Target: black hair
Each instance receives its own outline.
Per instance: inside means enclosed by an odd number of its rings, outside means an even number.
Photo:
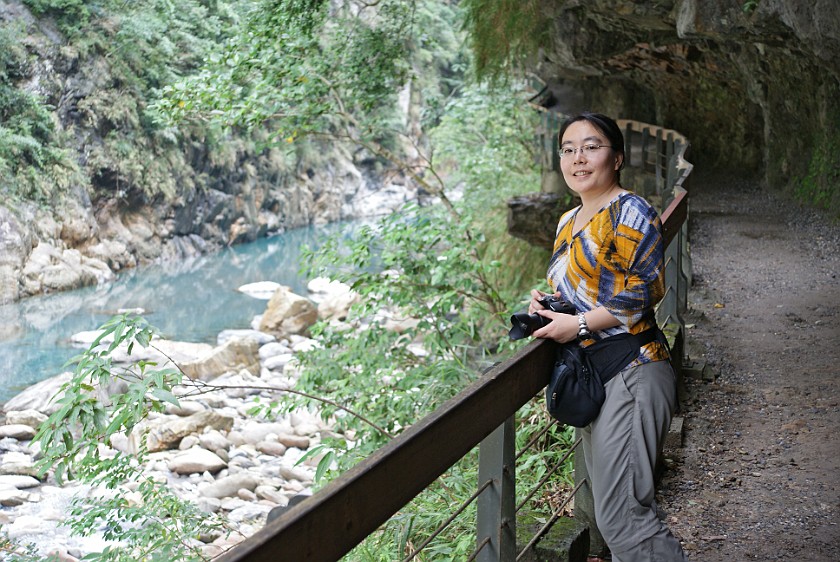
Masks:
[[[561,145],[563,136],[568,127],[575,122],[586,121],[592,125],[600,132],[605,135],[613,150],[614,150],[622,155],[622,161],[620,166],[616,173],[616,179],[620,181],[620,170],[624,167],[626,160],[624,136],[616,121],[605,115],[597,113],[585,112],[568,117],[562,124],[557,137],[559,146]]]

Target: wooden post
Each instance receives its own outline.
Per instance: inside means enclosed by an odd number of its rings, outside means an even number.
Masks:
[[[664,179],[663,174],[664,166],[662,162],[663,156],[663,144],[662,129],[657,127],[655,142],[654,165],[655,171],[655,194],[660,195],[664,192],[663,185]]]
[[[664,165],[666,173],[666,178],[664,188],[664,192],[672,192],[678,171],[676,168],[675,146],[673,133],[669,132],[666,142],[665,151]]]
[[[594,501],[584,458],[582,445],[575,450],[574,459],[574,478],[576,486],[586,479],[586,482],[578,489],[574,499],[574,517],[581,520],[589,527],[589,545],[588,554],[596,555],[604,557],[608,554],[609,550],[597,527],[595,518]],[[575,429],[575,440],[581,439],[581,429]]]
[[[493,483],[482,492],[477,501],[477,546],[481,547],[476,558],[477,562],[514,562],[516,557],[515,472],[515,433],[514,418],[510,417],[492,433],[481,442],[479,453],[479,487],[489,480]]]

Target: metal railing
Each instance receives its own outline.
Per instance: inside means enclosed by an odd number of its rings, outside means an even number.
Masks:
[[[292,508],[219,558],[220,562],[249,561],[328,562],[338,560],[378,528],[453,465],[479,445],[479,475],[475,494],[452,514],[451,521],[473,501],[477,502],[476,548],[470,559],[485,562],[521,560],[558,518],[563,506],[538,530],[521,551],[517,552],[516,519],[518,512],[538,489],[533,490],[516,506],[515,414],[546,386],[554,358],[555,343],[536,339],[509,359],[494,366],[452,399],[306,500]],[[628,132],[628,166],[642,168],[653,174],[666,207],[661,214],[666,248],[666,294],[656,314],[674,346],[683,336],[682,319],[690,278],[686,234],[688,207],[686,184],[692,166],[683,159],[688,143],[681,135],[634,121],[620,122]],[[577,483],[565,502],[587,486],[584,478],[576,478]],[[416,551],[405,560],[414,558]]]

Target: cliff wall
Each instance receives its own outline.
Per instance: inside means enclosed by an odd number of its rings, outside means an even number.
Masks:
[[[692,141],[691,160],[702,167],[723,169],[738,174],[761,174],[770,186],[798,194],[834,209],[840,209],[840,34],[840,3],[835,0],[665,0],[657,2],[625,0],[556,1],[544,6],[545,25],[550,26],[553,44],[541,51],[534,66],[537,74],[551,85],[560,108],[567,111],[588,109],[656,124],[681,131]]]

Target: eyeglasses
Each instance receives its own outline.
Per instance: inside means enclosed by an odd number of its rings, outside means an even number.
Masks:
[[[559,150],[559,155],[561,158],[566,156],[570,156],[577,153],[579,150],[583,154],[588,156],[593,155],[601,148],[611,148],[611,146],[607,145],[586,144],[581,147],[577,148],[569,147],[561,147]]]

